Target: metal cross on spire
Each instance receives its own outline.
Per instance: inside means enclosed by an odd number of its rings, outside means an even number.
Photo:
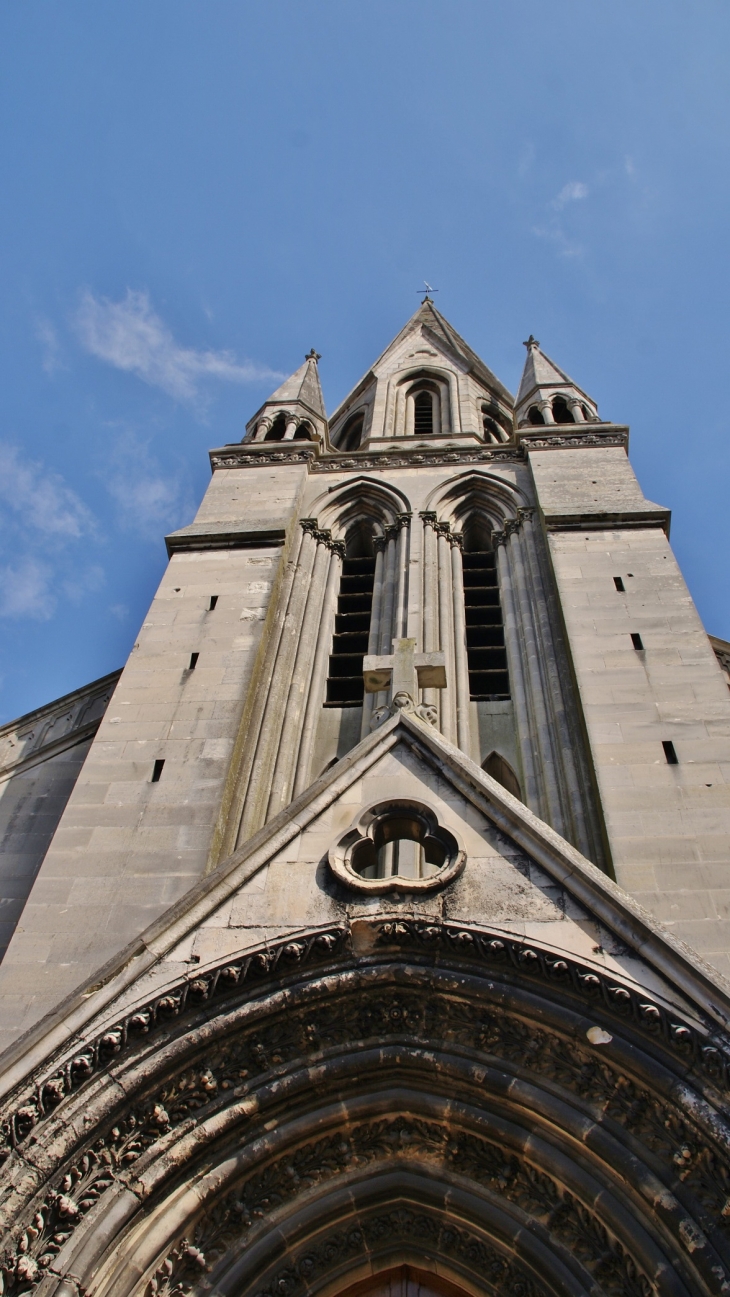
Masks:
[[[432,287],[428,282],[424,280],[425,289],[417,290],[418,294],[423,296],[423,302],[430,301],[431,299],[431,294],[440,290]]]

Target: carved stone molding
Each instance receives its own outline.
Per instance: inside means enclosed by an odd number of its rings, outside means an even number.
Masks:
[[[524,453],[518,448],[495,448],[449,450],[405,450],[401,452],[385,451],[379,453],[365,452],[343,456],[325,455],[313,462],[311,472],[339,472],[353,470],[370,470],[496,462],[518,462],[524,460]]]
[[[690,1293],[721,1292],[728,1275],[714,1248],[730,1260],[730,1178],[725,1121],[730,1043],[612,974],[505,932],[397,914],[372,921],[358,918],[354,952],[347,926],[319,929],[260,947],[217,967],[196,970],[39,1072],[34,1089],[17,1094],[4,1111],[5,1164],[0,1175],[5,1222],[12,1226],[0,1261],[6,1293],[31,1293],[45,1275],[64,1272],[64,1252],[80,1232],[97,1229],[106,1203],[144,1180],[159,1163],[167,1177],[194,1173],[167,1151],[180,1137],[188,1159],[208,1158],[230,1120],[234,1147],[252,1146],[250,1169],[215,1202],[199,1226],[186,1227],[156,1264],[159,1294],[197,1290],[163,1286],[190,1264],[202,1280],[216,1256],[215,1230],[226,1250],[308,1186],[367,1173],[384,1159],[415,1161],[467,1179],[536,1222],[586,1266],[596,1294],[647,1296],[654,1291],[643,1262],[587,1198],[531,1153],[463,1124],[455,1104],[480,1113],[493,1095],[516,1105],[513,1121],[540,1110],[559,1130],[569,1109],[580,1129],[593,1131],[584,1154],[634,1185],[662,1183],[660,1232],[669,1230],[686,1267],[704,1266],[710,1280],[687,1282]],[[328,1133],[313,1114],[310,1134],[262,1160],[255,1139],[273,1140],[282,1119],[266,1120],[285,1093],[287,1121],[337,1097],[387,1084],[387,1068],[398,1085],[419,1074],[417,1093],[429,1096],[431,1116],[419,1118],[412,1110],[354,1121]],[[527,1095],[535,1084],[543,1089],[536,1108]]]
[[[616,446],[626,448],[628,444],[628,432],[618,433],[595,433],[542,435],[536,438],[524,438],[523,443],[526,449],[573,448],[610,447]]]

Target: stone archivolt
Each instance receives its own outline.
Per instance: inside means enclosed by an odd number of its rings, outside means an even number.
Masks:
[[[135,1011],[38,1077],[35,1093],[19,1095],[5,1114],[8,1143],[2,1174],[4,1220],[18,1222],[3,1242],[4,1292],[64,1295],[226,1293],[292,1297],[336,1284],[340,1270],[381,1269],[411,1255],[477,1291],[533,1295],[555,1293],[630,1294],[726,1292],[730,1251],[730,1173],[722,1042],[592,969],[495,932],[392,918],[368,926],[371,954],[353,956],[346,929],[311,932],[239,962],[237,979],[210,969]],[[596,1023],[612,1038],[610,1049],[590,1046],[585,1032]]]

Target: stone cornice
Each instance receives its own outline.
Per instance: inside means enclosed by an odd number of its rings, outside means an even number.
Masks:
[[[528,429],[518,429],[515,435],[518,445],[526,451],[532,450],[589,448],[618,446],[628,450],[629,438],[629,427],[624,424],[585,424],[537,427],[532,426]]]
[[[277,547],[284,544],[286,534],[284,529],[279,527],[253,528],[243,521],[226,520],[202,524],[193,524],[165,537],[165,541],[169,557],[178,552],[194,550],[241,548],[258,547]]]
[[[95,734],[121,674],[118,670],[0,727],[0,781],[7,779],[74,746]]]
[[[498,446],[470,445],[428,447],[419,442],[409,447],[406,439],[400,439],[397,449],[392,442],[383,451],[361,450],[350,452],[324,451],[314,444],[290,443],[243,443],[223,447],[209,452],[212,469],[229,469],[292,463],[306,463],[312,473],[389,469],[523,461],[530,450],[618,447],[628,449],[629,431],[628,426],[609,424],[599,425],[591,424],[557,429],[541,428],[522,429],[515,432],[516,444]]]

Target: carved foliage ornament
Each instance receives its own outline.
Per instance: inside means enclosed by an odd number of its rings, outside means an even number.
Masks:
[[[581,1047],[509,1012],[500,993],[497,1003],[427,989],[428,977],[420,990],[373,985],[348,999],[325,994],[318,1006],[296,1006],[206,1050],[206,1067],[194,1066],[166,1083],[145,1105],[135,1108],[76,1158],[31,1206],[30,1214],[1,1260],[6,1292],[31,1292],[85,1215],[121,1174],[165,1133],[239,1094],[261,1076],[311,1052],[404,1033],[416,1044],[453,1041],[550,1079],[563,1089],[596,1103],[608,1119],[650,1149],[668,1169],[668,1178],[685,1186],[720,1230],[730,1229],[730,1173],[719,1148],[670,1102],[617,1072],[612,1054]],[[400,947],[471,965],[484,964],[490,980],[511,973],[535,983],[552,982],[555,994],[573,990],[596,1010],[621,1019],[679,1051],[683,1067],[710,1062],[703,1053],[716,1047],[676,1034],[683,1024],[633,991],[541,948],[462,926],[394,919],[373,925],[384,954]],[[313,943],[325,936],[332,940],[329,956],[347,950],[335,934],[319,932],[268,951],[267,975],[284,973],[322,950]],[[199,1233],[176,1244],[176,1255],[165,1260],[171,1278],[178,1264],[207,1269],[214,1254],[212,1216]],[[443,1137],[433,1122],[406,1128],[401,1121],[385,1125],[374,1144],[400,1148],[415,1142],[444,1152]],[[238,1190],[234,1215],[240,1235],[243,1202],[252,1217],[264,1216],[275,1184],[270,1178],[250,1177],[244,1201]],[[301,1180],[325,1151],[317,1143],[304,1149],[294,1169]],[[618,1279],[603,1290],[622,1294],[644,1292],[619,1265]],[[364,1156],[373,1123],[349,1134],[358,1157]],[[471,1136],[460,1158],[478,1156],[488,1166],[493,1154],[478,1150]],[[284,1185],[291,1180],[291,1159],[280,1167]],[[570,1200],[569,1222],[586,1209]],[[602,1238],[600,1224],[586,1223],[587,1234]],[[341,1157],[347,1162],[349,1145],[339,1139]],[[565,1215],[566,1201],[559,1192],[555,1203]],[[618,1266],[624,1254],[608,1251]],[[191,1291],[160,1286],[149,1291]],[[713,1062],[709,1074],[720,1079]],[[154,1280],[164,1286],[165,1272]]]

